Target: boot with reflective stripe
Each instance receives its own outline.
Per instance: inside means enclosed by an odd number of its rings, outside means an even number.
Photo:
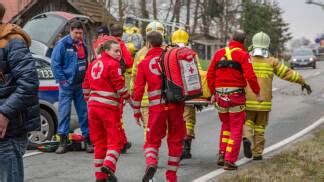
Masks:
[[[183,151],[181,156],[181,160],[184,159],[191,159],[192,157],[191,152],[191,148],[192,138],[188,138],[184,140],[184,144]]]
[[[142,180],[142,182],[148,182],[153,179],[154,176],[157,170],[157,166],[155,165],[149,165],[147,168]]]
[[[59,146],[55,152],[57,153],[55,154],[63,154],[67,152],[68,152],[67,146],[68,148],[68,141],[69,143],[68,138],[66,135],[60,134],[59,133],[60,141]]]

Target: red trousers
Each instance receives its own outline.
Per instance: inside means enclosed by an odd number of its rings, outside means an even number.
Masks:
[[[215,100],[216,98],[216,106],[219,111],[219,117],[222,123],[221,127],[219,152],[225,154],[225,161],[231,162],[233,163],[237,161],[240,150],[240,148],[242,137],[243,127],[245,120],[246,116],[245,111],[245,94],[243,93],[228,94],[230,95],[222,94],[224,95],[216,94]]]
[[[183,142],[184,138],[186,134],[186,130],[185,123],[183,117],[184,105],[181,104],[171,109],[166,109],[162,111],[155,111],[149,108],[149,115],[147,127],[146,137],[146,141],[144,146],[146,162],[146,165],[158,165],[158,158],[159,150],[161,143],[162,139],[167,135],[167,142],[169,154],[168,165],[166,173],[166,179],[170,182],[176,182],[177,180],[176,172],[179,166],[180,158],[182,152]]]
[[[103,165],[109,168],[114,171],[116,170],[116,164],[118,160],[121,150],[124,144],[123,141],[123,132],[121,124],[120,115],[120,110],[114,110],[102,107],[88,106],[89,127],[91,140],[94,145],[94,159],[95,173],[96,179],[106,179],[107,175],[101,172],[101,168]]]

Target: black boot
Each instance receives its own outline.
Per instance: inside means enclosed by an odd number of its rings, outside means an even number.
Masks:
[[[247,158],[251,158],[252,156],[251,143],[247,138],[243,138],[243,142],[244,156]]]
[[[92,143],[90,139],[90,137],[86,137],[85,140],[85,148],[87,153],[93,153],[94,152],[94,148]]]
[[[182,160],[183,159],[188,159],[192,158],[191,152],[191,148],[192,138],[188,138],[184,140],[184,145],[182,154],[180,159]]]
[[[121,154],[123,154],[127,153],[127,150],[131,148],[132,144],[132,143],[127,141],[127,143],[125,143],[121,151]]]
[[[224,166],[224,168],[222,169],[227,170],[237,170],[238,168],[238,166],[234,163],[225,161]]]
[[[217,161],[217,165],[222,166],[224,166],[224,160],[225,154],[223,153],[219,153],[218,160]]]
[[[117,178],[114,173],[109,167],[103,166],[102,168],[101,166],[101,171],[106,174],[108,175],[108,177],[107,181],[110,182],[118,182]]]
[[[107,182],[107,179],[96,179],[96,181],[94,182]]]
[[[142,182],[148,182],[153,179],[154,175],[155,174],[157,170],[157,166],[155,165],[149,165],[147,168],[142,180]]]
[[[60,134],[59,133],[60,141],[59,146],[55,152],[57,153],[55,154],[63,154],[67,152],[68,151],[67,146],[68,148],[68,137],[66,135]]]

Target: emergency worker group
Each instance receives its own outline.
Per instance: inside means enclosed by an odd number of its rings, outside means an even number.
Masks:
[[[71,101],[75,104],[82,132],[86,139],[87,152],[94,153],[93,165],[95,169],[95,177],[97,182],[116,182],[117,178],[115,174],[120,153],[124,153],[132,146],[127,138],[123,125],[123,109],[126,103],[132,107],[136,124],[143,127],[144,136],[144,154],[146,165],[142,181],[147,182],[153,179],[158,169],[159,151],[163,137],[167,137],[168,155],[167,166],[165,174],[166,182],[177,182],[177,171],[182,160],[191,158],[191,144],[195,136],[196,110],[202,109],[200,105],[186,104],[185,99],[170,103],[165,96],[165,88],[167,84],[161,63],[166,52],[176,48],[186,48],[182,50],[191,50],[189,43],[189,34],[183,29],[179,29],[173,32],[170,38],[171,44],[166,43],[166,30],[162,23],[153,20],[145,29],[145,45],[135,53],[130,51],[122,40],[123,32],[123,27],[117,24],[108,27],[102,26],[97,28],[97,36],[92,48],[95,53],[93,60],[87,64],[86,59],[88,55],[86,45],[82,38],[83,29],[80,22],[76,22],[71,25],[70,34],[60,40],[55,46],[52,56],[52,67],[55,78],[60,85],[58,134],[60,135],[60,146],[55,153],[62,154],[67,152],[67,140],[69,129],[69,120],[71,109]],[[227,170],[235,170],[239,167],[235,164],[238,158],[242,140],[245,157],[255,160],[261,160],[265,142],[265,132],[269,119],[269,112],[271,111],[272,83],[275,74],[282,79],[298,84],[310,94],[312,90],[299,73],[291,69],[269,54],[270,38],[266,33],[260,32],[254,35],[252,41],[252,49],[249,53],[244,45],[246,34],[241,30],[235,30],[227,46],[216,51],[210,63],[208,71],[203,71],[199,62],[198,54],[193,51],[194,66],[200,76],[201,93],[199,97],[217,108],[221,123],[217,164]],[[130,76],[129,86],[125,81]]]

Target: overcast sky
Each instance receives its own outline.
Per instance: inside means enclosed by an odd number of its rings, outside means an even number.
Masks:
[[[293,34],[294,38],[299,38],[304,36],[305,37],[309,39],[313,42],[316,36],[321,33],[324,33],[324,9],[318,6],[310,4],[306,4],[304,0],[278,0],[280,6],[284,11],[283,17],[286,22],[290,24],[290,29]],[[324,3],[324,0],[313,0],[315,1]]]

